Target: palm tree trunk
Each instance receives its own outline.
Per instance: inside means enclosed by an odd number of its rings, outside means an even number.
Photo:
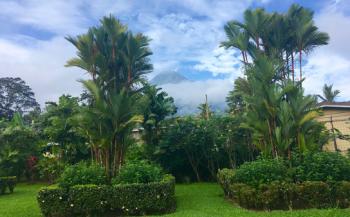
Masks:
[[[243,57],[243,61],[244,65],[246,64],[244,52],[245,51],[241,51],[242,57]]]
[[[291,55],[292,69],[292,78],[294,84],[294,76],[295,78],[294,73],[294,55],[293,51]]]
[[[300,74],[300,82],[302,79],[302,49],[299,49],[299,60]]]
[[[131,80],[131,67],[129,67],[128,72],[128,86],[130,86]]]

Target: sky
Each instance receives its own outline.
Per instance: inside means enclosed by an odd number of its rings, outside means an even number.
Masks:
[[[300,0],[296,1],[290,0],[185,0],[105,0],[98,1],[90,0],[0,0],[0,77],[20,77],[31,86],[39,103],[43,106],[46,101],[57,101],[58,97],[63,94],[80,95],[83,86],[76,80],[88,77],[81,69],[64,67],[67,60],[75,56],[75,48],[63,38],[68,35],[73,36],[85,33],[89,27],[97,25],[102,17],[111,14],[117,17],[134,32],[142,32],[152,40],[150,46],[153,52],[152,61],[155,70],[149,75],[150,79],[159,73],[176,72],[180,73],[191,80],[177,84],[168,84],[161,87],[174,97],[177,104],[185,105],[189,111],[194,109],[204,101],[206,93],[210,104],[225,105],[225,98],[233,86],[234,79],[242,75],[240,56],[237,50],[225,50],[219,47],[220,42],[225,40],[224,25],[228,20],[241,20],[244,10],[250,8],[263,7],[268,11],[274,11],[285,12],[292,3],[297,3],[311,9],[315,12],[315,21],[320,30],[326,32],[330,35],[330,44],[316,49],[305,58],[305,65],[303,69],[306,77],[304,84],[307,94],[321,94],[323,83],[334,84],[334,88],[341,90],[339,101],[350,101],[350,0]]]

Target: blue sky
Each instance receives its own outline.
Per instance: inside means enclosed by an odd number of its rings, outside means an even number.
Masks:
[[[303,0],[294,1],[290,0],[218,0],[214,1],[204,0],[140,0],[136,1],[128,0],[105,0],[101,1],[83,0],[66,1],[62,0],[0,0],[0,63],[3,67],[0,71],[0,76],[18,76],[24,79],[35,91],[38,101],[42,104],[49,100],[56,100],[62,93],[70,93],[77,96],[81,91],[81,86],[76,80],[85,77],[84,73],[78,69],[64,67],[65,62],[75,54],[74,48],[65,40],[64,36],[84,33],[91,25],[97,25],[100,18],[105,15],[113,14],[135,32],[142,32],[152,38],[151,47],[153,52],[152,61],[154,65],[154,72],[150,75],[150,79],[158,73],[177,71],[193,81],[173,85],[166,85],[162,87],[180,103],[188,105],[188,108],[194,108],[204,99],[204,95],[208,93],[210,103],[223,105],[227,93],[232,87],[234,79],[242,74],[239,56],[236,50],[225,50],[219,47],[219,43],[225,39],[223,25],[228,21],[234,19],[240,20],[245,9],[259,7],[263,7],[268,11],[286,11],[291,3],[298,3],[315,11],[315,21],[322,31],[329,32],[331,39],[330,44],[316,50],[306,57],[305,68],[306,77],[305,88],[308,93],[319,93],[324,83],[334,83],[334,87],[342,91],[340,100],[350,100],[350,44],[348,40],[350,36],[350,0]]]

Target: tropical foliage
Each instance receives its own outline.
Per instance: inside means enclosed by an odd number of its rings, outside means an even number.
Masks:
[[[67,37],[67,40],[71,42],[78,50],[77,57],[68,61],[67,66],[73,66],[82,68],[91,75],[91,80],[81,81],[92,98],[92,103],[85,110],[80,118],[81,128],[86,134],[89,143],[93,150],[92,154],[95,161],[103,165],[110,176],[114,176],[121,167],[124,162],[126,150],[131,141],[130,132],[136,123],[142,123],[142,116],[138,115],[137,110],[137,101],[140,97],[139,93],[144,82],[144,75],[150,72],[152,66],[149,61],[149,57],[151,53],[148,47],[148,38],[139,33],[135,35],[117,20],[114,17],[110,16],[102,19],[99,26],[90,28],[87,33],[76,37]]]
[[[323,101],[330,102],[335,102],[336,96],[337,98],[340,93],[340,91],[338,90],[333,90],[333,84],[330,85],[324,84],[322,91],[323,91],[323,96],[321,96],[321,98]]]
[[[249,9],[244,12],[243,23],[235,20],[229,21],[225,26],[225,31],[228,39],[220,44],[226,48],[236,48],[241,52],[244,65],[255,60],[258,54],[262,53],[273,59],[278,59],[283,63],[276,75],[276,79],[283,79],[288,78],[294,81],[296,76],[295,73],[295,64],[297,55],[299,62],[299,82],[304,78],[302,71],[303,59],[303,54],[308,53],[318,46],[327,44],[329,40],[329,36],[325,33],[319,31],[313,20],[313,12],[310,10],[296,4],[292,4],[287,13],[269,13],[262,9]]]

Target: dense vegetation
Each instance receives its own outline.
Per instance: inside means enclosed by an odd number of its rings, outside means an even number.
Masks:
[[[323,123],[315,121],[320,114],[316,96],[305,95],[303,88],[303,56],[318,46],[327,44],[329,39],[327,34],[319,31],[313,20],[313,12],[298,5],[292,5],[286,13],[268,13],[262,9],[246,10],[243,22],[229,21],[224,28],[228,39],[220,44],[227,49],[236,48],[242,53],[243,76],[235,80],[233,89],[227,97],[228,111],[222,115],[213,112],[207,100],[198,106],[199,115],[177,116],[174,99],[158,87],[148,83],[146,75],[152,71],[150,56],[149,39],[141,33],[134,33],[113,16],[103,17],[97,26],[89,28],[85,34],[65,38],[77,49],[77,56],[67,61],[66,67],[78,67],[88,73],[89,79],[79,81],[84,85],[84,92],[78,97],[63,95],[55,102],[47,102],[44,110],[40,111],[29,86],[18,78],[5,78],[0,81],[4,84],[0,90],[0,176],[16,176],[18,180],[36,181],[41,180],[58,185],[42,189],[37,198],[44,216],[129,214],[136,215],[171,212],[175,209],[174,191],[175,183],[173,177],[167,173],[173,174],[178,182],[211,181],[218,179],[224,190],[225,195],[235,200],[243,207],[255,209],[275,209],[349,207],[350,159],[337,153],[326,153],[321,150],[330,138],[335,138],[334,131],[330,132]],[[333,101],[339,92],[332,90],[332,86],[324,86],[326,100]],[[296,76],[295,65],[299,65],[299,80]]]

